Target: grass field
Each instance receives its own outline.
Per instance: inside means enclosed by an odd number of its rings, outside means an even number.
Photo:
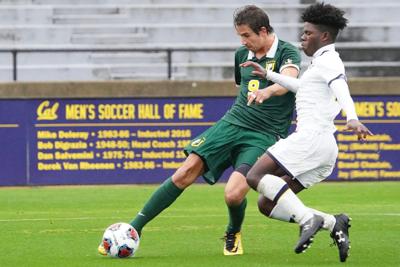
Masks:
[[[336,247],[330,247],[331,239],[326,231],[319,233],[312,247],[305,254],[297,255],[292,251],[298,236],[298,225],[269,220],[259,214],[255,205],[256,193],[250,192],[246,219],[243,229],[243,240],[245,252],[243,256],[227,257],[222,255],[223,242],[221,241],[227,220],[226,210],[223,199],[223,185],[196,185],[188,189],[181,198],[144,229],[141,245],[136,257],[128,259],[114,259],[97,255],[96,249],[105,227],[117,221],[129,222],[155,188],[154,186],[83,186],[61,187],[0,188],[0,266],[152,266],[308,266],[400,266],[400,182],[350,183],[322,183],[300,194],[306,205],[332,213],[347,212],[353,218],[351,232],[352,247],[351,256],[345,264],[339,262]]]

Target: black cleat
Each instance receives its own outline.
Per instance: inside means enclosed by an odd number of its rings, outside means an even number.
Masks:
[[[348,231],[350,227],[350,221],[351,219],[345,214],[340,214],[338,215],[334,215],[335,219],[336,217],[336,222],[334,226],[333,230],[330,235],[334,241],[334,244],[336,244],[338,248],[339,252],[339,257],[341,262],[345,262],[347,258],[349,255],[350,246],[349,233]]]
[[[301,253],[305,251],[306,249],[310,247],[310,246],[313,241],[314,235],[322,228],[324,220],[321,216],[317,215],[314,215],[313,217],[300,226],[300,238],[296,246],[295,247],[295,253]]]

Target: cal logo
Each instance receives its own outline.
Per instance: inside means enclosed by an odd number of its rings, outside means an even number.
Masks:
[[[59,105],[57,102],[52,105],[51,106],[50,101],[46,101],[48,100],[44,101],[38,106],[37,111],[37,120],[55,120],[58,118],[57,113],[57,112]]]
[[[206,139],[204,138],[206,137],[202,137],[202,138],[194,140],[191,144],[191,146],[196,147],[197,147],[204,143]]]
[[[270,71],[274,71],[276,61],[274,60],[272,61],[270,61],[266,63],[266,65],[265,69]]]

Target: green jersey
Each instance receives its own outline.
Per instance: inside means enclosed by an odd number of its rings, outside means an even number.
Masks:
[[[242,68],[238,65],[249,60],[256,62],[272,71],[279,72],[284,68],[288,66],[294,66],[299,69],[301,58],[298,49],[289,43],[279,40],[275,36],[275,41],[267,55],[259,59],[255,57],[253,52],[249,51],[246,47],[240,47],[235,54],[235,78],[236,84],[240,87],[238,95],[235,102],[231,108],[222,119],[230,123],[261,132],[265,132],[283,137],[287,136],[291,122],[294,108],[295,96],[291,91],[282,96],[274,96],[260,104],[253,104],[247,107],[247,99],[248,93],[264,88],[273,84],[273,82],[259,78],[251,73],[254,68]]]

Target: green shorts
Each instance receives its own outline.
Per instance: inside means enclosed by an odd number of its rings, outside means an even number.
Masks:
[[[215,124],[204,132],[195,138],[189,145],[184,148],[186,154],[194,153],[201,157],[206,166],[206,170],[203,176],[206,182],[210,184],[214,184],[218,181],[225,170],[231,166],[235,169],[242,164],[246,164],[252,166],[260,156],[264,153],[267,148],[271,146],[277,141],[277,137],[272,134],[258,132],[220,120]]]

